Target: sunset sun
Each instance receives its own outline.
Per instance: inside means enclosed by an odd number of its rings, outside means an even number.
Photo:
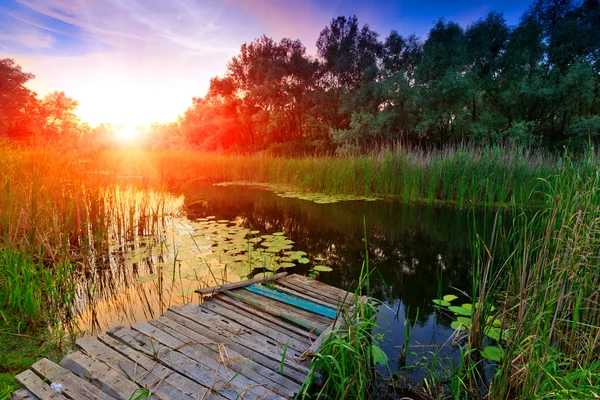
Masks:
[[[118,141],[123,142],[134,142],[140,138],[141,134],[141,130],[133,124],[123,124],[125,125],[118,126],[115,130],[115,137]]]

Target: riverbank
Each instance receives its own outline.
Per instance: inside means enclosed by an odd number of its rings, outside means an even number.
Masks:
[[[597,186],[592,179],[599,166],[597,155],[592,152],[581,158],[557,158],[520,149],[493,147],[478,149],[462,148],[431,152],[383,151],[366,156],[338,158],[329,157],[281,158],[262,155],[230,156],[192,152],[149,152],[137,149],[106,150],[98,152],[2,147],[0,151],[0,252],[2,263],[0,270],[0,310],[2,314],[0,344],[6,357],[19,360],[29,356],[38,358],[61,352],[63,333],[58,328],[77,330],[76,326],[65,326],[74,319],[69,310],[77,289],[73,283],[81,276],[99,267],[98,260],[109,253],[110,239],[156,234],[165,218],[177,213],[183,205],[171,201],[164,190],[175,182],[212,181],[251,181],[295,187],[298,191],[397,199],[410,203],[421,202],[449,204],[467,209],[474,205],[510,205],[517,217],[524,206],[544,210],[532,220],[517,219],[511,244],[497,248],[493,263],[488,263],[483,250],[480,266],[493,266],[497,272],[493,287],[485,285],[484,297],[506,312],[501,315],[507,326],[524,326],[527,318],[541,317],[528,314],[510,314],[525,296],[517,287],[537,288],[535,310],[542,309],[556,318],[554,325],[523,328],[504,346],[506,353],[519,361],[528,350],[528,361],[533,364],[551,359],[561,365],[567,360],[575,360],[583,353],[571,353],[555,359],[543,351],[541,360],[522,342],[531,332],[548,337],[548,349],[566,347],[563,336],[576,341],[581,351],[586,340],[593,347],[598,345],[589,341],[596,328],[590,320],[598,306],[588,288],[598,281],[593,272],[593,249],[597,237],[583,231],[584,227],[595,226],[598,216]],[[558,303],[546,308],[540,297],[544,287],[559,288],[570,273],[582,278],[581,286],[573,285],[573,291],[553,292]],[[1,372],[0,383],[14,388],[12,378],[27,361],[6,366]],[[33,336],[32,345],[23,350],[13,344],[14,334]],[[559,314],[565,304],[586,305],[575,316]],[[580,246],[564,247],[574,239],[587,241],[575,264],[571,256]],[[94,296],[95,288],[91,285],[76,294],[81,297]],[[503,390],[509,392],[526,390],[513,382]],[[574,374],[582,371],[574,364],[568,364]],[[540,389],[539,385],[527,383],[527,390]],[[531,267],[532,275],[523,273],[523,266]],[[509,364],[500,364],[506,370],[504,378],[510,373]],[[595,371],[593,364],[586,364],[586,371]],[[589,360],[596,354],[594,350],[586,354]],[[548,260],[555,266],[547,272]],[[528,375],[519,379],[530,382]],[[472,293],[479,295],[479,286]]]

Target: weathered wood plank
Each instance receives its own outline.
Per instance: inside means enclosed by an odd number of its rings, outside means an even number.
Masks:
[[[141,387],[128,379],[122,373],[95,359],[78,351],[70,354],[63,358],[60,364],[82,378],[88,380],[94,385],[113,398],[121,400],[128,400],[136,390]],[[154,396],[150,398],[157,399]]]
[[[231,283],[195,290],[195,292],[204,295],[208,295],[215,294],[221,291],[227,290],[231,290],[258,283],[267,282],[272,282],[276,280],[286,276],[288,272],[283,272],[275,275],[269,275],[262,278],[258,278],[246,280],[238,282]]]
[[[305,299],[327,307],[334,308],[337,312],[339,304],[334,304],[331,302],[324,301],[303,292],[300,292],[296,290],[276,284],[275,285],[275,289],[283,293],[289,294],[289,295]],[[347,306],[350,304],[346,303],[345,305]]]
[[[190,379],[177,374],[173,374],[173,371],[152,360],[141,353],[137,352],[121,342],[106,335],[100,335],[97,340],[89,336],[85,336],[77,340],[78,346],[92,357],[103,362],[112,368],[123,373],[126,377],[141,386],[149,388],[152,392],[164,399],[191,400],[204,395],[210,398],[223,398],[213,393],[209,393],[206,388]]]
[[[316,289],[302,285],[297,282],[293,281],[286,281],[280,280],[278,282],[278,286],[282,286],[289,289],[300,292],[304,293],[309,296],[316,299],[328,304],[332,307],[338,309],[342,303],[337,296],[333,296],[325,295],[322,292],[316,291]]]
[[[337,309],[340,303],[349,304],[354,304],[354,296],[352,293],[341,290],[342,289],[332,288],[336,291],[327,290],[332,286],[326,285],[324,287],[312,284],[317,281],[307,279],[298,275],[291,275],[293,276],[288,276],[278,281],[278,284],[286,287],[295,288],[300,291],[311,295],[323,301],[332,303],[335,307]]]
[[[317,280],[311,279],[307,279],[306,277],[296,274],[294,274],[283,278],[289,281],[295,281],[305,285],[319,290],[324,293],[333,295],[340,299],[346,298],[349,302],[354,303],[354,293],[324,283]]]
[[[289,341],[289,347],[296,350],[302,354],[310,344],[307,340],[300,341],[294,337],[280,331],[261,322],[256,321],[239,314],[233,313],[216,302],[210,301],[200,305],[200,307],[211,310],[215,313],[235,322],[247,328],[263,334],[268,337],[275,340],[279,343],[284,345]]]
[[[90,383],[80,378],[66,369],[45,358],[43,358],[32,365],[30,368],[40,376],[52,382],[57,383],[62,385],[62,393],[67,397],[74,399],[84,398],[92,400],[111,400],[113,398]]]
[[[251,292],[289,305],[298,308],[332,319],[336,318],[336,310],[328,306],[324,306],[318,303],[298,297],[292,296],[288,294],[254,284],[249,286],[245,286],[244,289]]]
[[[277,300],[274,300],[251,292],[244,289],[242,289],[236,293],[243,293],[243,296],[251,299],[256,302],[272,307],[279,310],[283,313],[305,322],[322,330],[329,326],[333,322],[333,318],[326,317],[290,305]]]
[[[212,369],[204,364],[196,361],[182,354],[139,332],[124,328],[115,328],[108,331],[108,334],[121,340],[133,348],[146,354],[150,355],[163,364],[203,385],[204,386],[214,388],[218,393],[231,400],[237,399],[241,397],[252,399],[282,399],[280,396],[260,386],[255,386],[256,383],[246,379],[242,379],[241,375],[234,376],[233,378],[221,373],[216,369]]]
[[[300,356],[301,352],[289,348],[285,350],[285,343],[280,343],[268,335],[245,328],[233,320],[226,318],[207,309],[190,303],[178,308],[189,312],[188,317],[194,318],[197,323],[204,326],[206,330],[217,333],[222,339],[228,339],[232,342],[236,342],[241,344],[246,347],[250,348],[275,360],[279,366],[285,353],[285,364],[302,372],[308,372],[309,368],[309,362],[304,362],[300,363],[295,359]]]
[[[10,398],[10,400],[39,400],[35,395],[28,390],[23,388],[20,388],[13,392]]]
[[[277,355],[270,351],[265,351],[266,345],[257,343],[251,340],[244,340],[242,335],[236,335],[219,327],[215,327],[209,323],[202,325],[203,319],[198,316],[195,312],[182,307],[172,307],[163,315],[195,331],[201,332],[203,335],[216,342],[224,343],[230,348],[260,364],[274,371],[279,371],[281,364],[282,354]],[[291,363],[289,355],[285,362],[284,375],[298,383],[302,383],[308,372],[308,367],[299,364],[295,362]]]
[[[233,378],[237,374],[236,381],[245,386],[263,386],[264,388],[279,394],[292,395],[286,388],[274,383],[269,379],[255,372],[249,368],[234,369],[232,365],[228,362],[227,356],[204,346],[196,344],[188,338],[183,342],[169,332],[169,327],[161,324],[156,321],[151,321],[136,324],[132,328],[170,348],[172,351],[176,351],[215,371],[229,379]]]
[[[205,347],[211,351],[217,356],[219,361],[223,361],[228,368],[235,371],[239,371],[245,375],[256,381],[264,381],[268,388],[276,392],[292,398],[299,389],[300,385],[285,377],[245,357],[234,350],[222,344],[213,342],[204,336],[165,317],[161,317],[156,320],[149,321],[150,324],[157,327],[190,346],[196,348]]]
[[[315,326],[312,322],[302,318],[297,318],[299,316],[286,310],[282,310],[281,308],[266,301],[266,298],[258,299],[251,297],[251,293],[242,293],[230,291],[224,292],[229,296],[252,307],[286,321],[286,322],[294,324],[318,335],[322,333],[322,327]]]
[[[275,326],[280,327],[279,331],[286,332],[291,332],[300,340],[305,338],[311,341],[315,340],[319,336],[310,332],[273,316],[267,313],[248,306],[241,302],[223,293],[212,298],[210,303],[215,302],[228,308],[238,314],[241,312],[249,318],[262,322],[268,322]]]
[[[41,380],[34,372],[30,370],[26,370],[15,377],[16,381],[36,396],[39,400],[66,400],[66,397],[59,393]]]

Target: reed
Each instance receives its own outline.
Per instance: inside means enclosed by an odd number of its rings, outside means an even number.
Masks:
[[[492,388],[493,398],[504,398],[508,396],[547,398],[594,398],[599,396],[600,372],[600,256],[600,171],[590,174],[587,168],[594,163],[594,154],[590,153],[588,157],[577,164],[566,165],[562,171],[546,183],[546,208],[529,218],[525,213],[518,216],[515,224],[518,230],[505,262],[508,268],[503,308],[510,330],[506,345],[507,355],[500,366]]]

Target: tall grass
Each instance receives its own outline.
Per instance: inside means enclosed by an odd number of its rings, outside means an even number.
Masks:
[[[281,158],[265,155],[237,155],[201,154],[191,151],[155,153],[152,157],[154,161],[152,172],[161,179],[189,181],[199,179],[218,181],[246,180],[294,186],[305,191],[341,194],[351,194],[400,199],[406,202],[442,202],[465,206],[476,204],[521,204],[538,206],[543,202],[541,178],[546,178],[558,172],[562,167],[560,158],[522,148],[510,148],[496,146],[477,148],[462,147],[427,151],[398,148],[381,150],[368,155],[333,157]],[[587,173],[600,164],[595,161]],[[141,164],[139,171],[143,170],[148,168]]]
[[[356,399],[364,399],[371,398],[371,393],[378,387],[375,378],[375,366],[374,353],[381,352],[372,333],[377,326],[375,317],[378,312],[375,299],[368,297],[371,271],[369,265],[365,223],[365,257],[354,295],[354,301],[352,307],[339,308],[334,327],[321,346],[317,353],[313,357],[309,374],[298,397],[305,399],[311,398]],[[323,382],[316,384],[322,378]],[[345,298],[343,303],[348,303]]]
[[[534,398],[598,398],[600,381],[600,170],[591,175],[586,169],[596,161],[591,153],[588,158],[576,164],[567,165],[560,173],[547,182],[546,209],[529,218],[521,214],[516,221],[517,232],[504,261],[507,276],[503,307],[510,331],[506,345],[507,355],[500,366],[492,388],[493,398],[505,398],[511,396]]]
[[[76,277],[108,258],[109,243],[131,241],[135,236],[157,233],[162,226],[165,216],[176,212],[182,203],[162,189],[164,185],[131,175],[130,160],[123,153],[112,158],[110,169],[102,157],[90,159],[82,158],[80,154],[69,152],[58,154],[51,149],[23,149],[0,146],[0,310],[7,320],[17,321],[20,330],[25,323],[43,319],[53,323],[63,320],[74,300]],[[136,159],[138,166],[143,162]]]

